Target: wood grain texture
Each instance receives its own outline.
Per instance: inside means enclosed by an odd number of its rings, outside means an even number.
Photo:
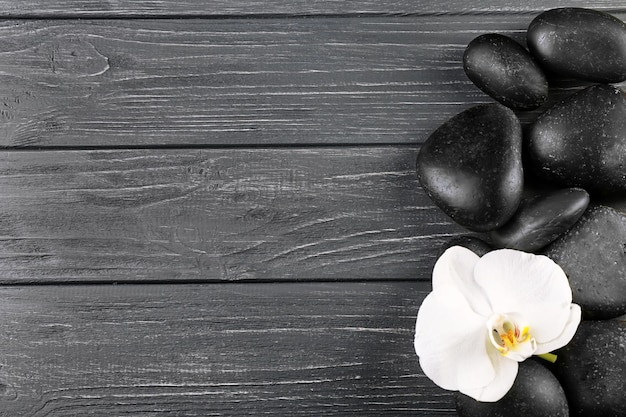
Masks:
[[[126,20],[7,20],[0,23],[0,147],[117,147],[306,144],[420,144],[445,120],[473,105],[492,101],[469,81],[462,70],[462,53],[471,39],[485,32],[500,32],[523,42],[530,15],[495,15],[421,16],[371,18]],[[574,81],[555,84],[549,105],[580,87]],[[525,123],[532,121],[541,110],[518,114]]]
[[[605,10],[612,10],[626,7],[626,1],[594,0],[590,1],[574,0],[566,2],[559,0],[544,1],[536,0],[519,1],[477,0],[472,1],[452,0],[437,2],[430,0],[377,1],[373,0],[261,0],[98,0],[21,0],[17,2],[13,0],[1,0],[0,5],[0,16],[7,17],[88,16],[125,16],[129,17],[160,16],[246,16],[271,15],[364,14],[391,14],[492,13],[507,13],[534,12],[550,8],[568,6],[588,7]]]
[[[199,416],[220,415],[357,415],[362,416],[397,415],[454,417],[450,394],[434,386],[421,372],[412,342],[417,309],[429,289],[429,283],[291,284],[110,286],[0,288],[0,345],[2,349],[0,407],[4,416],[173,415]]]
[[[299,148],[259,149],[0,152],[0,283],[170,280],[339,279],[429,279],[434,259],[441,244],[451,237],[464,232],[431,203],[418,184],[414,170],[417,149],[412,147],[345,147],[336,148]]]
[[[170,415],[368,415],[455,416],[450,395],[434,386],[421,372],[411,343],[417,310],[430,288],[429,276],[441,243],[464,232],[431,203],[416,183],[414,165],[419,145],[447,118],[475,104],[492,101],[466,80],[460,62],[466,43],[484,32],[500,32],[523,42],[525,28],[537,12],[563,2],[433,1],[239,0],[114,0],[0,0],[0,87],[0,148],[31,148],[0,153],[0,416]],[[626,2],[576,1],[566,4],[609,10],[626,19]],[[551,103],[581,86],[567,81],[555,85]],[[525,124],[533,120],[538,112],[519,114]],[[140,283],[144,285],[93,285],[106,282]],[[70,284],[90,285],[36,285],[9,287],[5,284]]]

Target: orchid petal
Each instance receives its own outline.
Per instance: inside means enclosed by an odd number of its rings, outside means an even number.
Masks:
[[[571,304],[570,309],[570,315],[565,327],[562,331],[561,334],[554,339],[544,342],[537,341],[538,344],[535,353],[537,355],[547,353],[562,347],[569,343],[574,336],[581,321],[581,309],[579,305],[575,304]]]
[[[424,300],[418,312],[414,345],[423,371],[431,380],[444,389],[458,390],[460,386],[472,388],[485,386],[493,380],[495,372],[487,351],[487,337],[484,319],[473,311],[464,295],[451,285],[444,285],[432,291]]]
[[[433,270],[432,279],[433,291],[442,286],[450,285],[458,289],[464,296],[474,312],[486,317],[490,315],[491,311],[488,301],[482,289],[476,283],[473,272],[476,265],[479,261],[480,257],[470,250],[460,246],[454,246],[447,249],[437,261]]]
[[[511,388],[517,376],[519,365],[516,361],[503,357],[495,351],[490,351],[489,355],[495,371],[495,378],[488,384],[479,388],[463,388],[458,390],[478,401],[487,402],[494,402],[502,399]]]
[[[503,249],[490,252],[483,256],[476,265],[474,270],[476,282],[481,286],[491,304],[494,312],[505,313],[515,312],[523,316],[530,326],[533,337],[539,342],[553,340],[561,334],[570,317],[570,307],[572,299],[572,294],[567,277],[561,268],[553,261],[547,257],[508,249]]]

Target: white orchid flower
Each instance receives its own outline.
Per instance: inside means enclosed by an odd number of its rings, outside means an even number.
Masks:
[[[567,277],[561,268],[548,257],[507,249],[492,251],[480,257],[464,247],[454,246],[445,251],[434,267],[432,279],[433,290],[424,300],[418,312],[414,344],[422,370],[431,380],[444,389],[459,391],[479,401],[493,402],[502,398],[510,389],[517,375],[518,363],[533,355],[546,354],[567,344],[573,338],[581,319],[581,308],[572,302],[572,293]]]

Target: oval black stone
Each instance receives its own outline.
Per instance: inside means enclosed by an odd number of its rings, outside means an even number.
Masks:
[[[621,417],[626,416],[626,322],[615,320],[605,321],[583,321],[580,325],[575,336],[568,345],[556,352],[558,357],[555,368],[555,372],[565,391],[569,404],[571,417]]]
[[[467,235],[465,236],[459,236],[449,240],[443,244],[437,256],[438,259],[448,248],[455,246],[461,246],[466,248],[470,250],[480,257],[494,249],[487,243],[479,238],[472,236]]]
[[[626,217],[613,209],[605,206],[596,206],[588,209],[572,228],[542,251],[562,268],[568,277],[573,295],[573,302],[581,305],[584,319],[607,319],[626,314]]]
[[[546,69],[558,75],[597,82],[615,83],[626,80],[626,25],[619,19],[605,12],[581,8],[559,8],[546,11],[540,14],[530,23],[527,33],[527,42],[529,50]]]
[[[494,245],[498,247],[515,249],[529,252],[533,252],[549,244],[575,224],[585,211],[589,203],[589,195],[584,189],[571,188],[537,196],[522,203],[519,209],[510,221],[501,228],[491,232],[491,238]]]
[[[542,70],[530,54],[519,43],[508,37],[498,34],[484,34],[471,41],[465,51],[463,58],[464,70],[470,80],[484,92],[507,107],[526,110],[536,108],[544,103],[548,95],[548,82]]]
[[[495,103],[474,106],[455,116],[438,128],[423,145],[417,157],[417,176],[422,186],[433,202],[455,221],[473,231],[488,231],[502,226],[515,212],[520,202],[523,185],[523,172],[521,160],[521,125],[513,111],[502,105]]]
[[[496,402],[480,402],[457,392],[455,398],[457,413],[459,417],[521,417],[538,416],[569,417],[568,405],[564,391],[556,378],[548,369],[533,360],[526,360],[520,364],[518,374],[512,388],[503,398]]]
[[[582,187],[592,194],[601,194],[613,196],[617,193],[626,194],[626,98],[621,90],[613,86],[601,84],[583,89],[547,110],[529,128],[525,139],[526,165],[530,172],[538,178],[570,187]]]

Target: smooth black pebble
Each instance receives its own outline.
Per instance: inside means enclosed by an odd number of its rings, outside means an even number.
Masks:
[[[496,247],[516,249],[528,252],[533,252],[547,245],[556,239],[578,221],[586,209],[589,203],[589,195],[585,190],[577,188],[569,188],[537,196],[523,202],[517,212],[510,221],[501,228],[491,232],[491,240]]]
[[[455,246],[461,246],[466,248],[470,250],[480,257],[494,249],[490,245],[481,239],[470,235],[466,235],[464,236],[459,236],[455,238],[449,240],[442,245],[438,254],[437,259],[449,248]]]
[[[546,11],[540,14],[530,23],[527,33],[527,44],[530,51],[546,69],[558,75],[597,82],[614,83],[626,80],[626,24],[619,19],[605,12],[582,8],[559,8]]]
[[[501,399],[495,402],[479,402],[463,394],[455,393],[455,400],[458,417],[541,417],[545,416],[556,417],[569,417],[568,405],[564,391],[557,379],[548,369],[533,360],[527,360],[520,363],[518,374],[510,391]]]
[[[488,231],[502,226],[515,212],[520,202],[523,185],[523,172],[521,158],[521,124],[513,111],[503,105],[493,103],[475,106],[453,117],[437,129],[422,146],[417,158],[417,176],[422,186],[432,201],[456,222],[473,231]]]
[[[626,322],[614,320],[581,322],[576,334],[570,343],[563,348],[556,352],[558,357],[555,365],[555,372],[565,391],[569,404],[571,417],[621,417],[626,416]]]
[[[537,108],[546,101],[548,94],[548,82],[542,70],[527,50],[514,40],[506,36],[498,34],[484,34],[471,41],[464,52],[463,65],[465,72],[469,79],[484,92],[507,107],[524,110]]]
[[[564,271],[568,277],[573,294],[573,302],[581,305],[584,319],[607,319],[626,314],[626,217],[613,209],[605,206],[597,206],[588,209],[581,218],[569,231],[545,248],[542,252],[556,262]]]
[[[525,138],[526,168],[537,178],[570,187],[582,187],[591,194],[608,195],[626,195],[626,98],[621,90],[611,85],[599,84],[584,89],[567,98],[544,112],[530,127]]]

